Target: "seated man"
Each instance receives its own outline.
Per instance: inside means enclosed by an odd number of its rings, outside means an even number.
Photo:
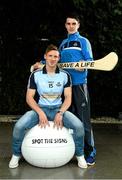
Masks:
[[[36,124],[39,124],[40,128],[45,128],[43,127],[49,126],[49,121],[53,121],[55,126],[58,128],[62,128],[64,126],[73,130],[73,137],[75,144],[75,154],[78,161],[78,166],[81,168],[87,168],[87,164],[84,158],[84,130],[83,123],[73,114],[67,110],[71,104],[72,89],[71,88],[71,79],[69,74],[63,70],[59,69],[57,65],[59,58],[59,52],[57,47],[53,45],[49,45],[46,50],[44,57],[45,57],[46,63],[42,69],[35,71],[31,74],[29,78],[26,96],[26,100],[28,104],[32,109],[32,110],[25,113],[16,123],[13,132],[13,141],[12,146],[13,154],[11,159],[9,163],[9,168],[14,168],[18,167],[21,156],[21,147],[23,139],[27,129],[33,128]],[[39,96],[38,104],[35,100],[34,97],[37,92]],[[62,92],[64,95],[64,100],[62,103]]]

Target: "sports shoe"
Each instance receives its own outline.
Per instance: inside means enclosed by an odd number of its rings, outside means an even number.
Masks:
[[[87,168],[87,164],[85,159],[83,155],[81,156],[76,156],[76,157],[78,161],[78,166],[81,168]]]
[[[15,168],[19,166],[19,163],[18,163],[21,157],[19,156],[12,155],[12,157],[9,163],[9,168]]]
[[[87,165],[91,166],[95,164],[95,158],[91,156],[90,156],[86,158]]]

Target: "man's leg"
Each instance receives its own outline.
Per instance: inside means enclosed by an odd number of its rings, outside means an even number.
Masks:
[[[38,123],[38,117],[37,113],[36,113],[33,111],[29,111],[25,113],[16,123],[13,130],[13,136],[12,145],[12,149],[13,155],[10,162],[9,163],[9,167],[11,168],[15,168],[19,165],[18,162],[21,156],[21,147],[23,139],[27,130],[31,128]]]
[[[87,85],[81,85],[77,86],[73,86],[73,102],[71,108],[72,108],[71,111],[83,122],[85,131],[85,156],[87,161],[87,158],[92,156],[93,158],[91,164],[88,162],[89,165],[92,165],[94,164],[95,159],[94,159],[96,154],[96,150],[94,146],[94,139],[93,134],[92,127],[90,119],[90,103],[89,96],[87,88]]]
[[[74,130],[73,131],[73,137],[75,145],[75,154],[78,161],[78,166],[81,168],[87,168],[87,164],[84,157],[84,129],[83,124],[75,115],[68,111],[66,111],[63,116],[63,123],[66,128]]]

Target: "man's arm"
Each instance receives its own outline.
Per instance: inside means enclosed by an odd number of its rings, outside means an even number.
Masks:
[[[39,125],[42,127],[46,127],[44,126],[49,125],[48,119],[47,118],[45,114],[42,109],[41,109],[37,103],[34,98],[36,91],[35,89],[28,89],[26,95],[26,101],[29,106],[35,111],[36,111],[39,117]]]
[[[64,102],[63,102],[61,107],[60,110],[61,111],[64,113],[70,106],[71,105],[72,97],[72,88],[70,87],[66,87],[64,90]]]
[[[63,113],[70,107],[71,103],[72,92],[71,87],[66,87],[64,90],[64,101],[59,111],[56,115],[54,119],[54,127],[57,126],[57,128],[62,128],[63,126],[63,122],[62,121],[63,117]]]
[[[29,106],[35,111],[39,114],[40,112],[41,114],[41,109],[40,108],[36,102],[34,98],[36,91],[35,89],[27,89],[26,97],[26,101]]]

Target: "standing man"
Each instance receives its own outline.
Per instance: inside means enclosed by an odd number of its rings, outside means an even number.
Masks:
[[[32,109],[23,115],[16,123],[14,127],[13,134],[13,139],[12,148],[13,154],[11,159],[9,163],[9,168],[14,168],[18,167],[21,154],[21,148],[22,142],[26,132],[26,130],[31,128],[37,124],[39,124],[40,128],[46,128],[46,126],[49,126],[49,121],[54,121],[54,127],[60,128],[64,125],[65,127],[73,130],[73,136],[75,144],[75,154],[78,161],[78,166],[81,168],[87,168],[87,164],[84,157],[84,129],[83,124],[78,117],[71,113],[72,112],[67,111],[71,104],[72,90],[71,85],[72,87],[71,79],[69,73],[63,70],[58,68],[57,64],[59,60],[59,52],[56,46],[51,45],[47,47],[44,57],[46,61],[46,65],[42,69],[35,71],[31,74],[29,78],[27,91],[26,95],[26,99],[27,103]],[[37,91],[39,98],[38,104],[34,98]],[[62,92],[64,95],[64,100],[62,103]]]
[[[72,80],[72,96],[73,94],[72,100],[72,104],[69,110],[73,113],[83,122],[85,130],[85,158],[88,165],[93,165],[95,164],[95,160],[96,150],[94,146],[94,140],[93,136],[92,127],[90,120],[90,104],[89,95],[87,87],[87,79],[88,71],[84,69],[84,70],[79,71],[74,69],[69,69],[71,70],[67,70],[71,76]],[[68,62],[73,62],[86,61],[93,60],[93,58],[91,46],[89,40],[79,34],[78,30],[80,26],[80,23],[79,18],[76,14],[72,14],[66,17],[65,27],[68,33],[68,34],[67,38],[63,40],[59,48],[60,53],[61,57],[60,61],[61,63]]]

